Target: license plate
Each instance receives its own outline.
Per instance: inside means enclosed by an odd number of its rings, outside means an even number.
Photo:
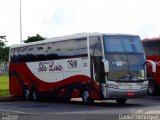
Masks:
[[[136,94],[133,92],[129,92],[128,91],[127,96],[134,96]]]

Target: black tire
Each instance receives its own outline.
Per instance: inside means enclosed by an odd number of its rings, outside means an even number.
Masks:
[[[155,95],[156,93],[156,89],[155,82],[152,80],[149,81],[148,90],[148,94],[151,95]]]
[[[31,99],[34,101],[38,100],[38,93],[36,89],[32,89],[31,95]]]
[[[71,98],[65,97],[66,98],[62,98],[62,101],[67,103],[70,102]]]
[[[82,99],[84,104],[93,104],[94,102],[94,100],[92,98],[88,89],[84,89],[82,92]]]
[[[115,100],[117,101],[116,102],[119,104],[125,104],[127,100],[127,98],[119,98]]]
[[[28,87],[25,87],[23,92],[23,96],[25,100],[29,100],[30,98],[30,91]]]

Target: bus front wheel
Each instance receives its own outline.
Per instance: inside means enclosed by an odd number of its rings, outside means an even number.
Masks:
[[[90,104],[94,103],[94,101],[91,97],[90,93],[88,89],[84,89],[82,93],[82,99],[84,104]]]
[[[156,91],[155,84],[153,80],[150,80],[149,82],[148,91],[149,95],[154,95]]]
[[[117,101],[116,102],[119,104],[125,104],[127,100],[127,98],[119,98],[115,100]]]

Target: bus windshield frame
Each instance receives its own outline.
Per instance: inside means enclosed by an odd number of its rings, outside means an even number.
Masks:
[[[144,50],[140,39],[139,36],[134,36],[116,35],[104,35],[103,37],[104,51],[105,59],[109,61],[110,71],[108,75],[108,80],[117,81],[128,81],[126,82],[140,81],[145,80],[146,68],[143,66],[145,62]]]

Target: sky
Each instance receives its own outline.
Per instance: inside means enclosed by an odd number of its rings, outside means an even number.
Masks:
[[[114,33],[135,34],[139,35],[142,39],[146,38],[159,37],[160,35],[160,12],[159,14],[160,9],[159,4],[160,6],[160,0],[21,0],[22,38],[24,40],[26,40],[28,36],[33,36],[39,34],[44,37],[49,38],[77,33],[86,32],[93,32]],[[20,0],[0,0],[0,35],[6,35],[9,45],[22,43],[20,41]]]

